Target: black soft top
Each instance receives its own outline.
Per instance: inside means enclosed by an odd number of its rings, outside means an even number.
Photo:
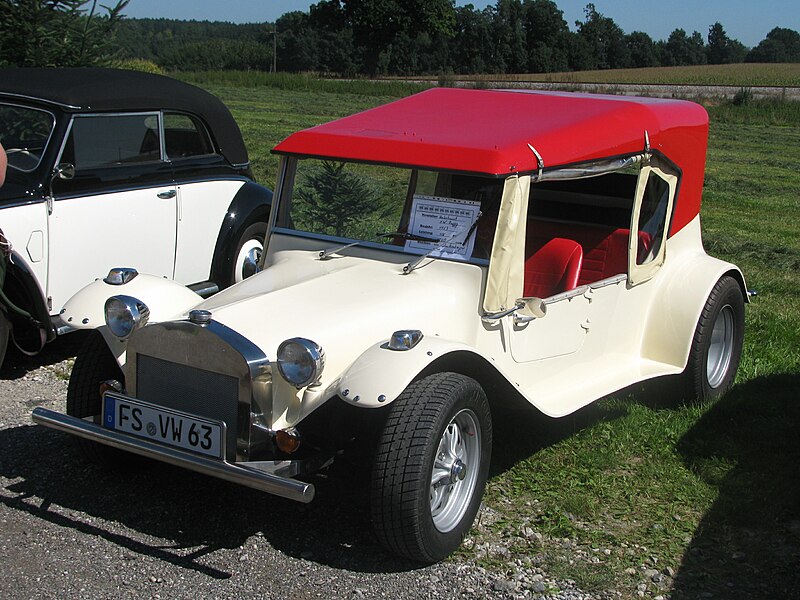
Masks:
[[[215,96],[197,87],[165,76],[126,70],[98,68],[10,68],[0,70],[0,97],[36,100],[42,103],[54,105],[67,112],[98,112],[165,109],[192,113],[202,118],[208,126],[221,154],[233,165],[247,164],[249,160],[239,128],[226,106]]]

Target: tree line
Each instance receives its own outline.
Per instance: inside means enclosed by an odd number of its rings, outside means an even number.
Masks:
[[[642,31],[626,33],[611,18],[601,14],[591,2],[585,7],[583,19],[571,30],[555,0],[501,0],[481,10],[470,4],[456,8],[453,0],[322,0],[310,6],[309,12],[288,12],[272,23],[238,25],[224,22],[121,18],[127,0],[98,12],[96,0],[0,0],[0,65],[65,64],[93,64],[117,58],[144,59],[170,70],[250,69],[295,72],[309,71],[347,76],[503,73],[539,73],[581,70],[755,62],[800,62],[800,33],[777,26],[752,50],[727,34],[721,22],[712,23],[705,34],[675,29],[666,40],[655,40]]]

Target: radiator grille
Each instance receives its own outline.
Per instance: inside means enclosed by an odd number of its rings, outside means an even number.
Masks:
[[[147,402],[211,419],[224,421],[227,425],[227,442],[228,456],[235,456],[238,402],[238,378],[211,372],[149,356],[138,354],[137,358],[136,371],[136,397]]]

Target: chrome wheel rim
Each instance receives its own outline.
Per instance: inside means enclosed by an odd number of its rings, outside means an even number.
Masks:
[[[257,272],[257,266],[263,250],[263,246],[260,241],[252,239],[244,243],[237,256],[234,270],[235,276],[235,282],[239,282]]]
[[[467,510],[474,495],[481,459],[481,432],[476,415],[472,410],[464,409],[457,413],[444,430],[439,443],[431,475],[430,492],[430,508],[434,525],[439,532],[447,533],[457,527]]]
[[[712,331],[706,366],[706,377],[710,388],[716,388],[720,386],[728,372],[733,353],[734,337],[735,330],[733,308],[729,305],[725,305],[716,316]]]

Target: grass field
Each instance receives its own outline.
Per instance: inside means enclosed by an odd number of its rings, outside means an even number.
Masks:
[[[650,597],[670,593],[672,598],[781,598],[800,597],[800,397],[800,309],[793,299],[800,282],[800,109],[785,102],[752,102],[743,106],[728,104],[710,106],[711,129],[702,218],[705,246],[710,253],[738,264],[758,296],[748,307],[744,354],[736,385],[730,394],[711,406],[668,407],[656,384],[608,398],[573,416],[556,422],[532,414],[502,425],[486,500],[492,518],[478,527],[463,554],[479,559],[487,568],[513,574],[516,559],[535,562],[554,575],[576,580],[586,590],[618,590],[623,598]],[[259,180],[272,187],[278,160],[268,150],[292,131],[389,101],[414,89],[357,86],[332,88],[296,85],[242,85],[223,79],[199,81],[229,104],[242,129]],[[514,551],[511,556],[493,552],[485,540],[501,536]]]
[[[556,83],[644,84],[677,85],[720,85],[741,87],[770,86],[784,87],[793,86],[800,86],[800,63],[763,64],[757,63],[742,63],[726,65],[710,65],[625,69],[551,73],[458,76],[458,79],[468,81],[500,81]],[[434,77],[430,79],[435,82],[438,78]]]

